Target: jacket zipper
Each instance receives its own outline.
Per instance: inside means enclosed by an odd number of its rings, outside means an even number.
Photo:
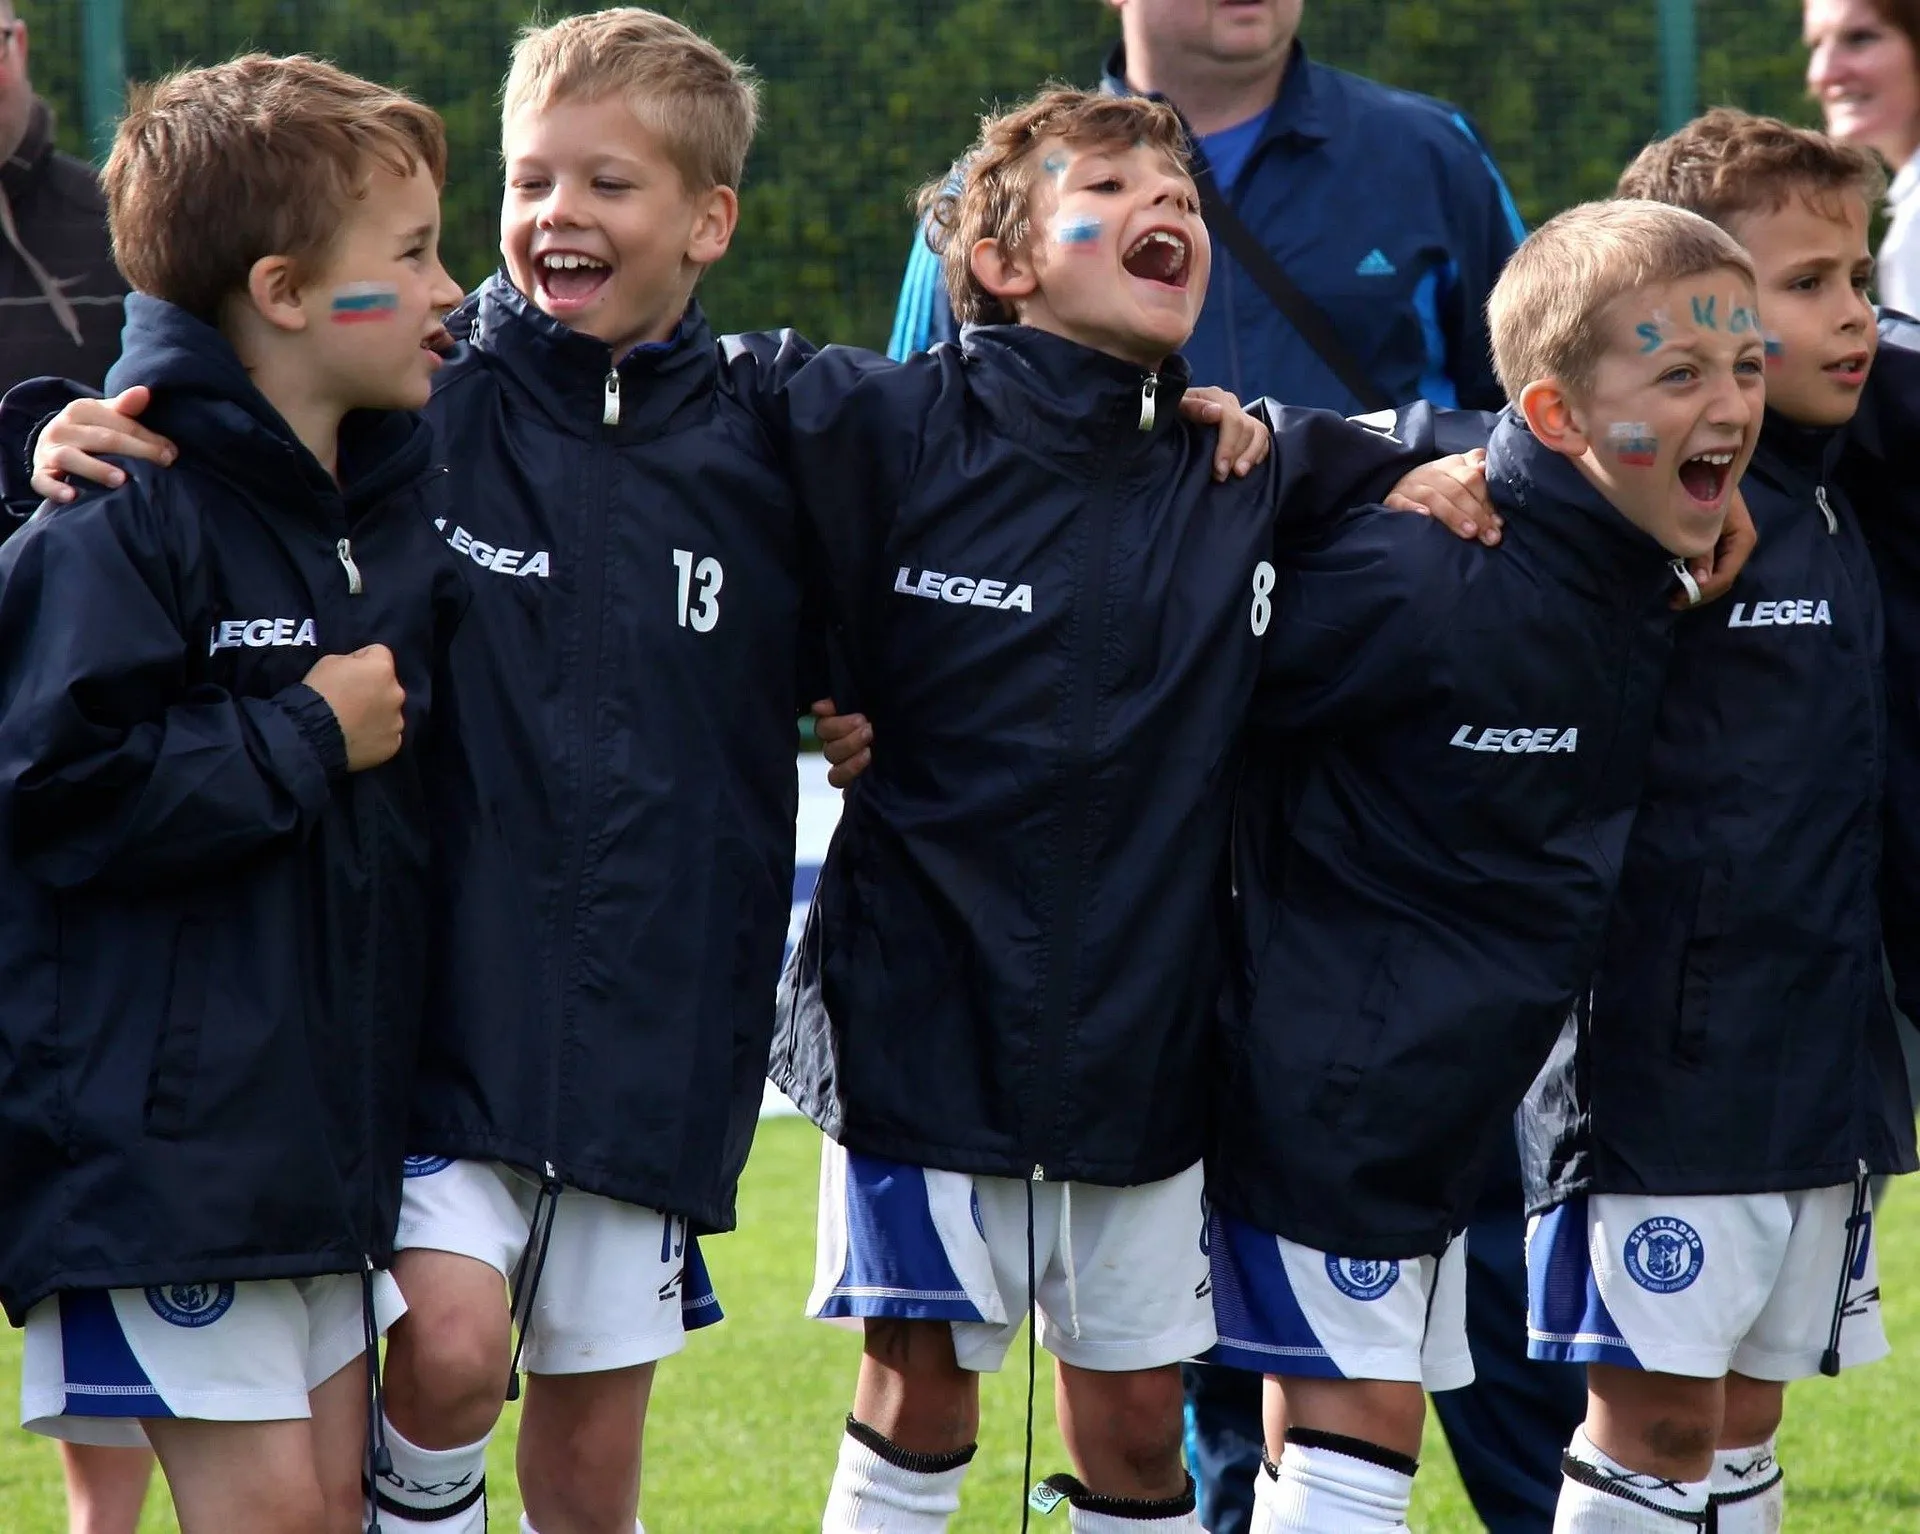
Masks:
[[[1114,527],[1113,499],[1125,457],[1123,438],[1114,442],[1088,508],[1092,521],[1085,577],[1076,594],[1083,606],[1073,649],[1074,684],[1071,698],[1059,852],[1052,889],[1054,917],[1046,979],[1022,1119],[1030,1129],[1041,1120],[1041,1104],[1058,1093],[1074,996],[1081,926],[1089,810],[1087,799],[1107,625],[1108,589]],[[1058,1108],[1047,1116],[1047,1132],[1034,1138],[1040,1149],[1029,1176],[1034,1183],[1049,1179],[1046,1161],[1055,1154]],[[1137,431],[1149,431],[1153,424],[1158,374],[1143,375]]]
[[[336,555],[347,576],[349,594],[356,596],[363,594],[364,588],[361,574],[353,557],[350,538],[342,536],[336,543]]]
[[[576,938],[570,926],[578,917],[567,895],[582,883],[593,822],[596,699],[603,623],[605,535],[607,523],[606,488],[611,477],[604,465],[613,448],[603,435],[591,458],[592,493],[587,499],[586,535],[580,551],[581,634],[573,729],[579,752],[573,808],[574,820],[573,843],[553,918],[554,1014],[549,1034],[546,1157],[548,1181],[558,1184],[559,1150],[564,1039],[571,952]],[[607,428],[619,422],[620,383],[617,369],[610,369],[606,379],[602,425]]]
[[[1831,507],[1824,484],[1820,484],[1815,487],[1815,500],[1826,521],[1829,536],[1837,535],[1838,529],[1837,518]]]

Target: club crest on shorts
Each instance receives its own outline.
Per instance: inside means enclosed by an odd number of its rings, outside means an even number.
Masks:
[[[1372,1301],[1382,1298],[1393,1288],[1400,1275],[1399,1261],[1342,1258],[1330,1255],[1324,1261],[1330,1281],[1342,1292],[1355,1300]]]
[[[1628,1273],[1643,1289],[1662,1294],[1683,1291],[1696,1280],[1704,1264],[1704,1243],[1692,1226],[1677,1218],[1660,1216],[1645,1220],[1632,1231],[1625,1242],[1623,1256]]]
[[[151,1309],[164,1320],[173,1325],[188,1328],[205,1327],[220,1319],[232,1307],[236,1291],[234,1282],[215,1284],[173,1284],[149,1286],[143,1291]]]
[[[433,1155],[407,1155],[403,1162],[403,1174],[405,1178],[415,1178],[434,1174],[450,1166],[453,1158]]]

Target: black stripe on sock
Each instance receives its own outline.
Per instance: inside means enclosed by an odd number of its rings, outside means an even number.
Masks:
[[[904,1448],[850,1414],[846,1418],[846,1434],[890,1464],[906,1471],[925,1474],[938,1474],[968,1465],[976,1452],[978,1444],[968,1445],[961,1449],[941,1454],[921,1453]]]
[[[1783,1481],[1783,1472],[1777,1465],[1771,1476],[1760,1483],[1731,1492],[1716,1492],[1711,1494],[1710,1505],[1718,1507],[1738,1504],[1766,1494]]]
[[[1049,1477],[1041,1484],[1063,1495],[1073,1507],[1123,1519],[1145,1521],[1183,1516],[1196,1510],[1196,1491],[1194,1479],[1188,1474],[1183,1492],[1175,1496],[1152,1500],[1117,1497],[1096,1493],[1072,1475],[1063,1473]]]
[[[413,1522],[438,1522],[453,1518],[467,1511],[485,1496],[485,1480],[483,1476],[459,1501],[444,1508],[424,1509],[397,1501],[377,1487],[369,1488],[378,1508],[382,1511],[403,1517]]]
[[[1418,1467],[1417,1459],[1363,1439],[1316,1429],[1288,1427],[1286,1441],[1308,1448],[1322,1449],[1379,1466],[1410,1477],[1416,1474]]]
[[[1709,1527],[1709,1510],[1698,1513],[1681,1512],[1641,1495],[1613,1477],[1569,1453],[1564,1453],[1561,1467],[1563,1476],[1577,1484],[1596,1490],[1661,1514],[1684,1526],[1705,1529]]]

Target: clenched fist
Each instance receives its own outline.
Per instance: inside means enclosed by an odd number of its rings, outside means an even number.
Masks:
[[[357,772],[383,764],[396,755],[402,743],[405,694],[397,678],[393,657],[388,647],[376,643],[349,654],[324,656],[304,678],[304,683],[322,696],[333,710],[345,738],[349,772]]]

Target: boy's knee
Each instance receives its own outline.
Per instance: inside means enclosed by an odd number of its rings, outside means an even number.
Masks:
[[[1783,1418],[1785,1386],[1777,1382],[1756,1380],[1732,1373],[1727,1380],[1724,1418],[1718,1438],[1718,1446],[1725,1448],[1744,1448],[1763,1444],[1775,1436]]]
[[[1105,1374],[1076,1370],[1072,1376],[1072,1388],[1091,1397],[1109,1441],[1145,1482],[1164,1482],[1181,1463],[1184,1434],[1183,1395],[1177,1370],[1155,1370]]]
[[[388,1415],[403,1435],[424,1449],[463,1447],[490,1433],[504,1402],[511,1356],[511,1330],[506,1310],[469,1305],[411,1307],[390,1331],[384,1378]]]
[[[901,1447],[917,1454],[945,1454],[963,1449],[973,1444],[978,1432],[978,1377],[960,1366],[955,1356],[951,1328],[948,1323],[871,1317],[865,1323],[865,1346],[854,1410],[856,1418]]]

